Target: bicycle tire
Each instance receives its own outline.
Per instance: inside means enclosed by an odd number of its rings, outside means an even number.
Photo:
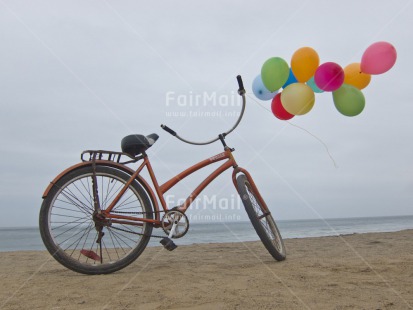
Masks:
[[[49,253],[62,265],[74,271],[84,274],[108,274],[119,270],[127,266],[137,259],[148,244],[153,227],[151,223],[141,222],[142,226],[138,226],[116,223],[111,223],[103,227],[104,234],[101,243],[96,242],[98,234],[92,215],[94,211],[92,179],[93,172],[91,165],[69,172],[57,181],[43,202],[40,210],[39,225],[41,237]],[[97,165],[95,168],[99,199],[102,211],[109,206],[111,201],[130,178],[128,174],[111,167]],[[129,212],[143,212],[139,217],[153,219],[151,204],[146,193],[137,181],[133,181],[112,211]]]
[[[240,196],[250,220],[254,228],[268,252],[278,261],[282,261],[286,259],[286,249],[281,235],[271,213],[264,215],[263,209],[259,201],[246,176],[242,174],[237,177],[237,185]]]

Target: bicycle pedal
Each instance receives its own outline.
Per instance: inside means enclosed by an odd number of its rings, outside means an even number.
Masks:
[[[166,237],[165,237],[163,238],[162,238],[160,242],[164,247],[166,249],[169,251],[172,251],[177,248],[177,246],[170,238]]]

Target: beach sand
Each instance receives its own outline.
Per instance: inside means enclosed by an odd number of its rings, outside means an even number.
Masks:
[[[0,253],[0,309],[408,309],[413,307],[413,229],[399,232],[358,234],[342,236],[285,240],[288,255],[285,262],[274,261],[260,242],[233,243],[180,246],[171,253],[159,247],[147,248],[141,256],[127,268],[110,275],[88,276],[73,272],[60,265],[46,252],[40,251]]]

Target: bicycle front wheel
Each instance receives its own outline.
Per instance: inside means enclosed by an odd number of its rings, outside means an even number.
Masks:
[[[265,211],[246,176],[242,174],[237,177],[237,184],[238,190],[247,213],[253,226],[265,247],[274,258],[279,261],[285,260],[286,256],[286,251],[283,240],[271,213]]]
[[[106,274],[122,269],[134,261],[142,252],[149,241],[153,226],[146,222],[129,221],[112,219],[97,219],[95,212],[92,179],[93,174],[92,167],[88,166],[70,172],[65,175],[55,184],[43,202],[40,212],[39,223],[41,236],[48,251],[61,264],[74,271],[85,274]],[[99,201],[101,210],[105,210],[124,187],[130,176],[123,172],[110,167],[99,165],[95,167]],[[112,210],[113,214],[135,216],[152,219],[153,215],[150,202],[146,193],[137,182],[133,181]]]

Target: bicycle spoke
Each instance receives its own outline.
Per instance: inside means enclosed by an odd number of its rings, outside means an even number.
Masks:
[[[126,252],[123,247],[121,243],[119,242],[122,241],[117,235],[116,232],[111,229],[110,229],[112,232],[113,236],[115,240],[119,246],[119,250],[120,249],[122,250],[125,255],[126,253]]]
[[[104,183],[103,180],[103,176],[101,176],[101,191],[100,192],[102,196],[103,194],[103,187]],[[101,208],[102,210],[102,205],[100,206]],[[96,189],[98,187],[97,185]],[[103,203],[101,202],[100,202],[101,204]]]
[[[71,200],[76,206],[77,204],[73,201],[76,200],[80,204],[79,207],[82,205],[86,210],[93,209],[90,207],[94,205],[93,204],[89,204],[89,205],[86,204],[78,198],[76,194],[68,187],[67,186],[63,192],[67,195],[69,195],[75,200]],[[74,185],[75,182],[69,185]]]
[[[123,211],[124,212],[127,210],[131,210],[133,209],[137,211],[135,212],[141,212],[139,211],[143,209],[141,208],[137,208],[136,206],[132,206],[127,208],[122,208],[122,209],[118,211],[119,210],[114,210],[119,212]]]
[[[57,216],[66,217],[79,219],[83,219],[83,217],[79,217],[67,215],[61,214],[53,213],[50,215]]]
[[[109,259],[109,262],[112,261],[110,254],[107,247],[106,246],[103,240],[102,241],[102,242],[104,245],[105,250],[107,255]]]
[[[77,220],[69,222],[65,221],[67,222],[54,221],[50,224],[62,224],[64,225],[56,226],[52,227],[51,230],[55,230],[66,226],[72,224],[78,224],[80,220],[80,219]],[[85,223],[88,220],[84,220]]]
[[[115,245],[115,243],[113,239],[113,234],[111,230],[112,229],[108,229],[109,235],[112,241],[113,247],[115,251],[118,258],[118,259],[120,258],[119,254]]]
[[[63,191],[62,190],[62,195],[70,202],[71,202],[73,206],[75,206],[80,209],[78,210],[83,210],[86,212],[88,212],[93,209],[86,205],[82,202],[76,197],[74,197],[72,193],[67,189],[64,189],[70,193],[68,194],[67,192]],[[72,199],[68,196],[71,196],[75,199],[79,201],[79,203],[76,203],[75,200]]]
[[[83,211],[79,210],[74,210],[62,207],[54,206],[54,208],[68,211],[73,212],[82,213],[86,215],[92,215],[92,213],[87,213]],[[59,201],[61,201],[60,199]]]
[[[92,228],[93,229],[92,223],[91,222],[88,226],[89,229],[85,230],[83,234],[79,239],[79,240],[76,245],[73,249],[70,255],[71,256],[72,256],[74,252],[77,248],[77,247],[81,241],[83,237],[87,234],[89,234],[89,232]],[[86,238],[85,240],[87,240]]]
[[[77,233],[71,236],[70,236],[66,239],[58,244],[59,246],[60,247],[68,241],[77,235],[81,233],[81,231],[78,231]],[[63,251],[67,251],[72,245],[76,243],[79,238],[78,239],[74,239],[76,240],[70,244],[65,248],[63,248]]]
[[[133,193],[131,193],[129,197],[125,198],[121,203],[118,203],[120,204],[113,209],[116,210],[122,208],[122,206],[124,206],[135,202],[138,200],[134,200],[130,202],[127,201],[131,198],[134,197]]]
[[[90,224],[90,228],[88,229],[86,237],[85,236],[85,241],[83,243],[82,248],[81,246],[82,249],[85,248],[86,243],[88,239],[90,233],[94,227],[93,226],[91,222]],[[83,252],[79,251],[79,255],[78,260],[80,260],[82,253]]]
[[[129,240],[134,243],[136,242],[136,241],[122,234],[121,232],[117,231],[118,235],[123,237]],[[136,235],[134,232],[130,231],[128,232],[134,235]]]
[[[114,179],[113,179],[110,181],[106,182],[106,190],[104,193],[102,190],[102,200],[101,205],[102,203],[102,208],[105,209],[107,208],[106,204],[106,200],[108,196],[109,190],[109,188],[112,182],[113,183]],[[104,194],[105,192],[105,196]]]
[[[125,238],[132,241],[134,244],[136,241],[125,236],[119,231],[113,231],[114,235],[115,236],[128,248],[132,249],[132,247],[124,240],[122,239]],[[124,238],[121,238],[122,237]]]
[[[94,200],[90,200],[88,201],[88,199],[78,187],[76,184],[76,182],[73,182],[72,184],[77,190],[80,194],[85,200],[89,202],[89,205],[93,205],[92,201]],[[89,195],[90,197],[90,192]]]
[[[98,235],[97,231],[95,235],[95,236],[91,245],[91,246],[88,251],[91,252],[93,252],[93,250],[92,250],[95,243],[96,243]],[[86,262],[88,262],[89,258],[90,257],[86,256]],[[95,264],[95,260],[93,263]]]
[[[118,188],[114,191],[113,190],[116,184],[114,184],[114,186],[113,186],[111,191],[110,191],[108,196],[106,197],[105,202],[105,206],[107,202],[112,200],[112,198],[114,198],[122,187],[123,187],[123,184],[119,184]],[[118,183],[120,182],[115,182]]]
[[[89,205],[93,205],[93,195],[91,193],[89,183],[86,179],[86,181],[88,185],[88,188],[86,188],[86,186],[84,184],[82,179],[79,180],[81,184],[87,193],[89,194],[88,201],[91,204]]]

